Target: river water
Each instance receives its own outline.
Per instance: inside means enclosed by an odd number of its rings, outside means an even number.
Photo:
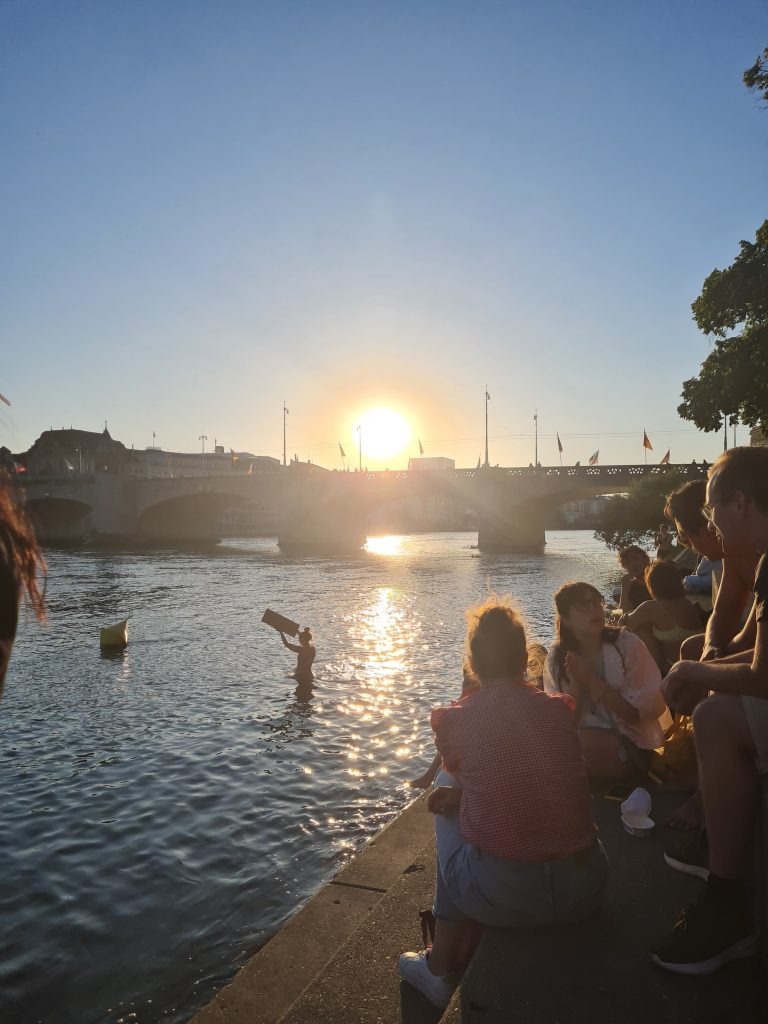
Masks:
[[[473,550],[474,534],[437,534],[373,539],[361,555],[344,560],[284,557],[271,539],[231,540],[206,553],[49,551],[49,626],[25,622],[15,648],[0,714],[0,865],[0,1019],[5,1024],[66,1024],[182,1022],[209,999],[282,922],[415,795],[403,783],[426,769],[433,755],[427,712],[459,690],[465,608],[491,591],[513,594],[526,614],[531,638],[550,643],[553,629],[552,591],[564,581],[580,577],[608,591],[619,577],[615,556],[586,532],[554,532],[543,556],[489,556]],[[298,699],[290,678],[294,657],[259,619],[267,605],[312,627],[318,651],[316,684],[309,700]],[[105,658],[99,652],[98,628],[132,614],[130,646],[121,656]]]

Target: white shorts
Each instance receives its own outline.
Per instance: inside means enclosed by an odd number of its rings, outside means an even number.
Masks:
[[[742,695],[742,701],[747,722],[755,744],[758,769],[761,774],[768,774],[768,698]]]

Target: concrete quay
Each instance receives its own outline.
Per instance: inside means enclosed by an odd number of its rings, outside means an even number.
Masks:
[[[726,1022],[754,1024],[768,1020],[765,956],[735,963],[707,978],[689,978],[662,971],[651,964],[647,949],[667,935],[682,905],[693,900],[703,883],[667,868],[661,855],[668,833],[660,824],[680,799],[678,795],[653,791],[656,834],[650,841],[631,838],[621,828],[619,805],[594,795],[594,813],[613,867],[604,908],[594,919],[577,926],[532,931],[489,929],[441,1021],[448,1024],[649,1024],[704,1024]],[[434,844],[432,820],[423,797],[414,802],[284,926],[190,1024],[395,1024],[436,1024],[442,1013],[398,979],[398,956],[402,951],[422,947],[418,911],[431,905],[434,883]]]

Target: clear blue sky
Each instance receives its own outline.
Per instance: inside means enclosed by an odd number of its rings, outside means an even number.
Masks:
[[[482,449],[484,385],[490,389],[491,462],[520,465],[534,455],[531,418],[538,407],[541,461],[556,463],[555,429],[563,439],[566,461],[585,460],[599,446],[602,461],[642,461],[641,434],[646,427],[658,458],[671,446],[673,462],[716,455],[722,439],[699,434],[676,416],[682,380],[695,374],[709,347],[691,320],[690,305],[709,271],[728,264],[768,213],[768,115],[741,84],[742,72],[768,43],[768,4],[760,0],[618,3],[613,0],[358,2],[0,0],[0,389],[14,404],[0,409],[0,442],[22,451],[48,426],[104,427],[123,442],[182,450],[196,450],[201,432],[231,448],[276,454],[282,449],[282,400],[288,402],[289,453],[338,466],[338,439],[350,447],[355,417],[371,405],[391,405],[406,414],[427,452],[473,465]]]

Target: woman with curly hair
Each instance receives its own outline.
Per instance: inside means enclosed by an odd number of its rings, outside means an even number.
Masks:
[[[46,568],[31,525],[23,509],[13,494],[7,479],[0,479],[0,698],[3,691],[6,673],[17,630],[19,609],[22,598],[40,621],[45,619],[44,587],[40,589],[39,578],[45,576]]]
[[[557,641],[549,652],[544,674],[544,687],[550,694],[567,693],[576,701],[576,718],[582,750],[590,777],[598,779],[622,778],[631,774],[633,770],[646,771],[652,750],[663,744],[662,717],[669,718],[661,690],[661,675],[656,663],[642,640],[626,629],[605,626],[604,599],[596,587],[584,582],[572,582],[562,586],[554,595],[557,617]]]
[[[437,859],[434,941],[431,950],[401,954],[400,976],[438,1006],[445,1008],[456,985],[455,972],[464,965],[477,925],[531,928],[583,919],[598,909],[609,868],[591,816],[589,791],[573,715],[574,701],[566,695],[549,696],[527,680],[526,632],[518,612],[494,597],[468,613],[467,650],[470,670],[480,685],[449,707],[436,708],[430,719],[445,769],[438,774],[427,807],[435,816]]]

